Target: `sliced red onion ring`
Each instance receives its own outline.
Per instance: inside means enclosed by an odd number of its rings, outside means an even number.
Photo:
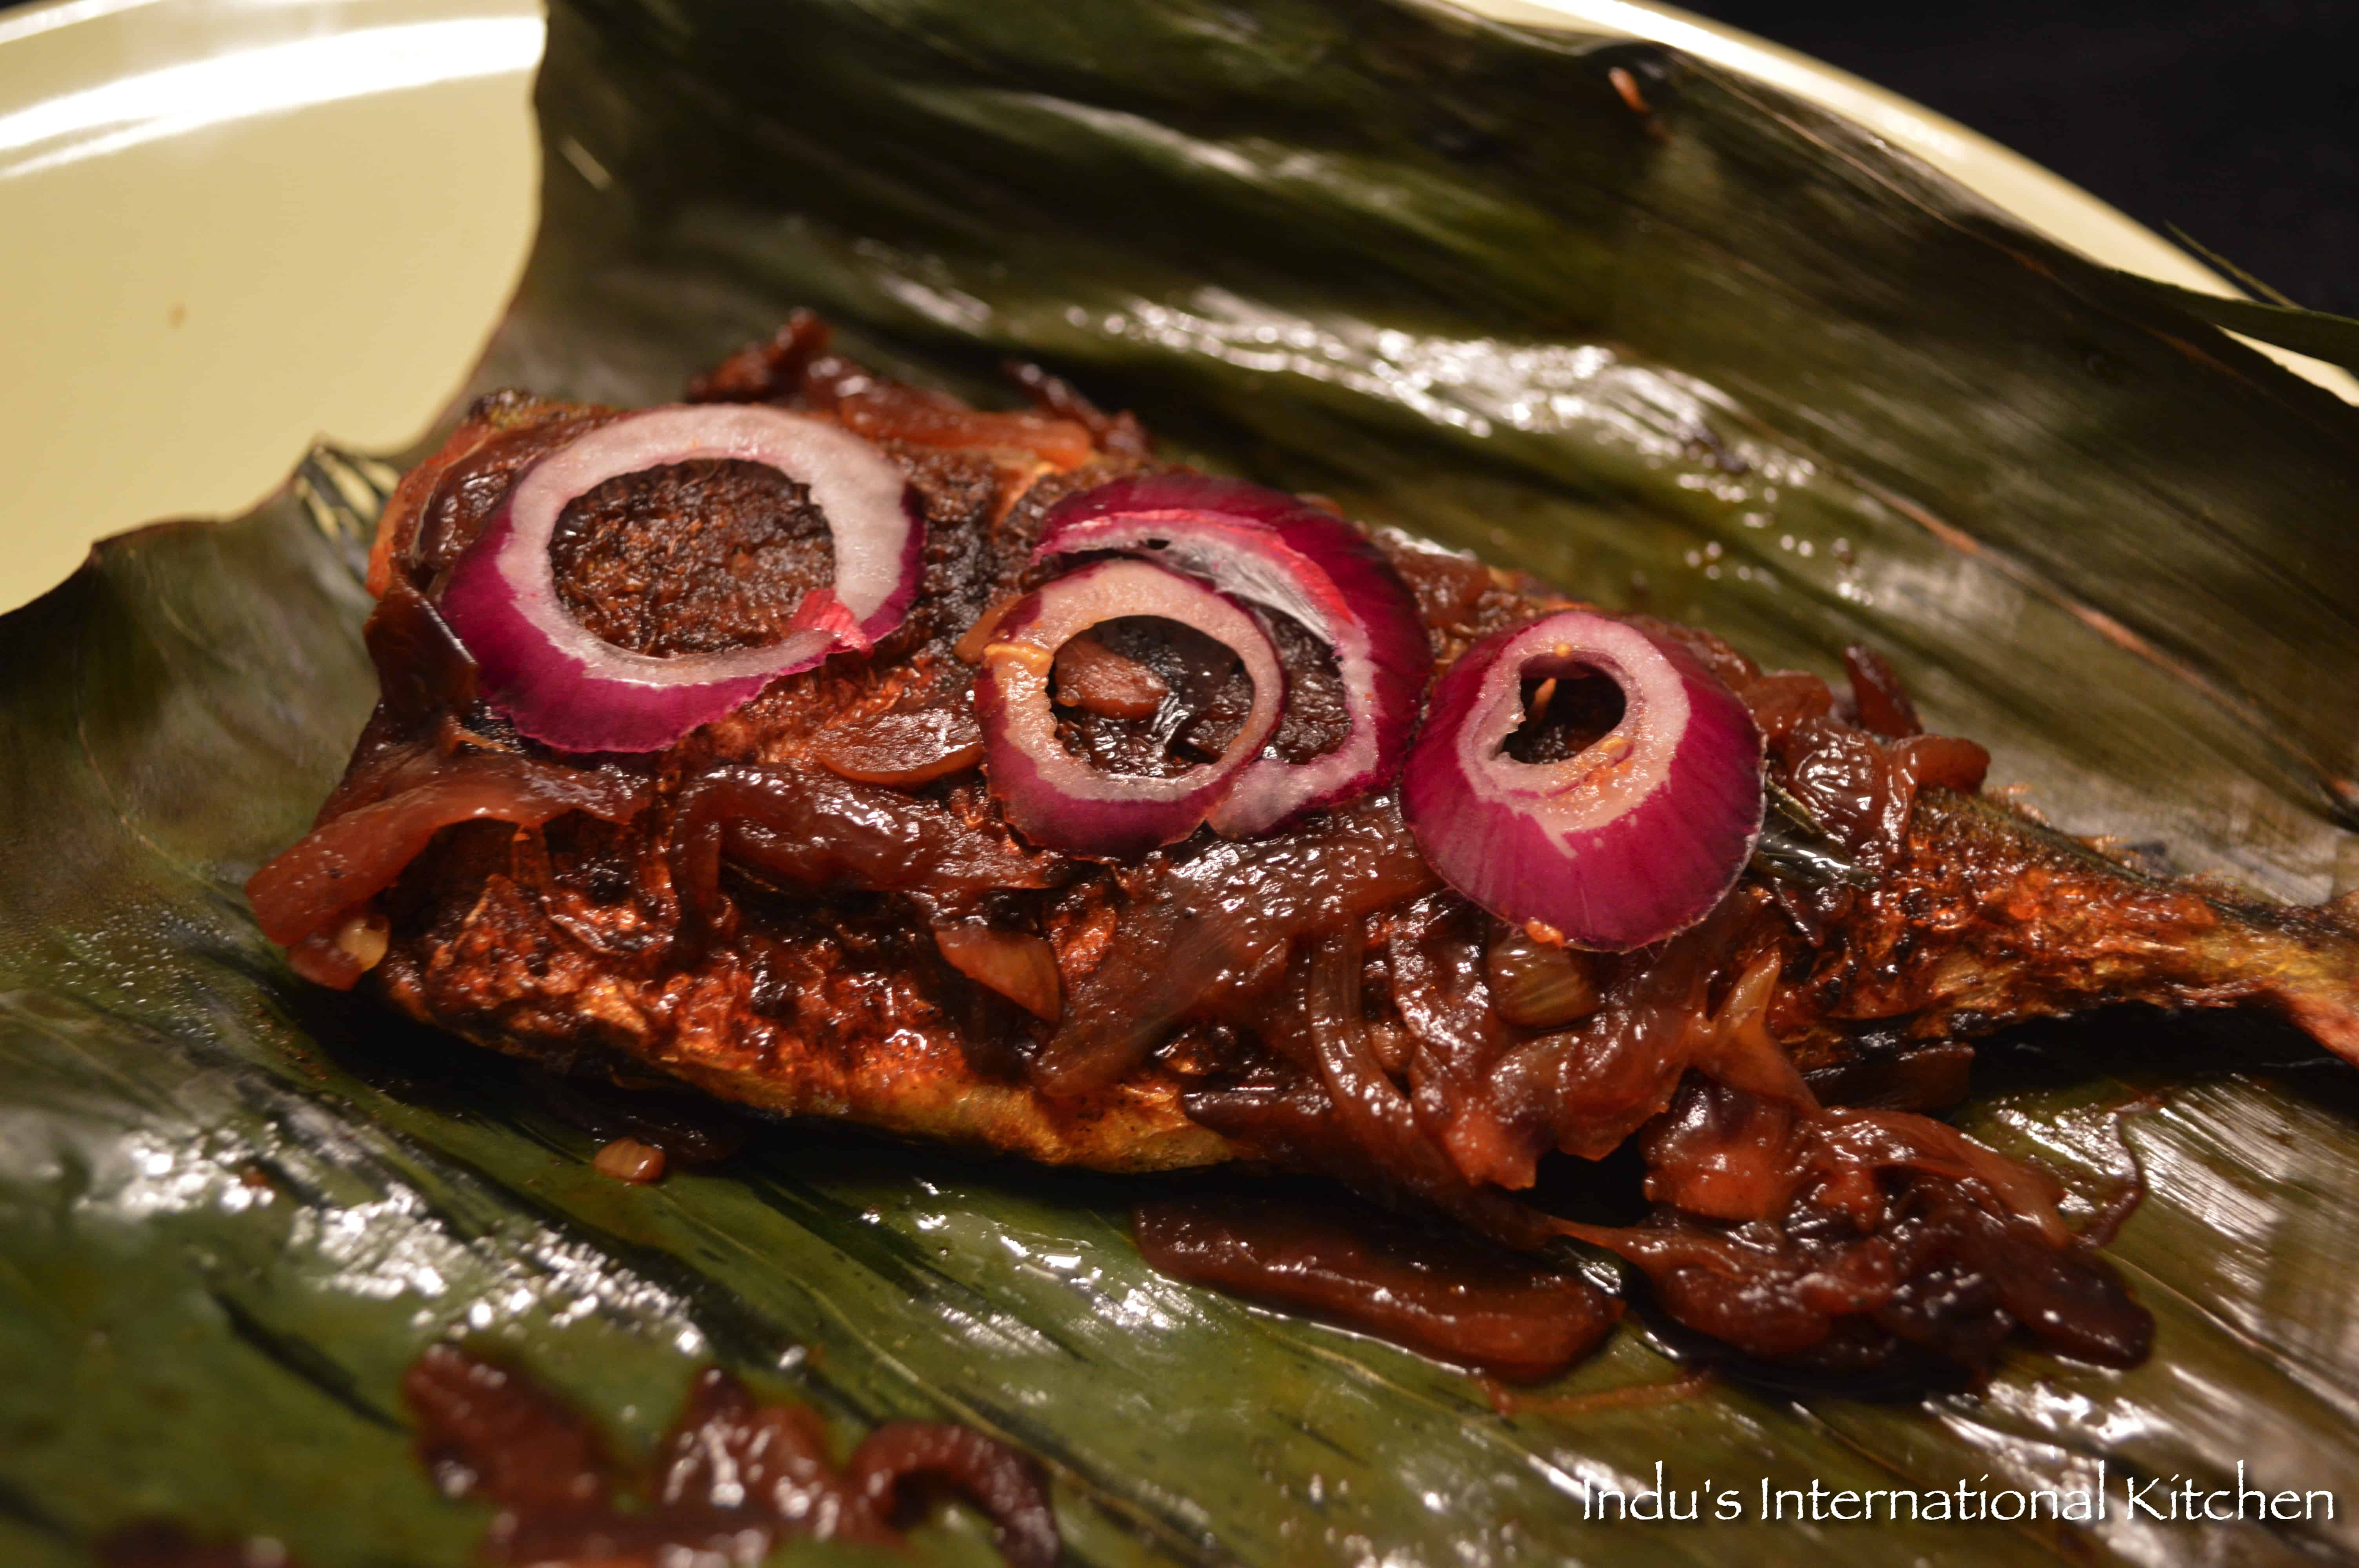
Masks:
[[[763,406],[714,406],[653,408],[596,429],[538,461],[517,481],[482,534],[458,560],[440,604],[440,613],[479,665],[484,694],[532,739],[570,751],[643,752],[658,749],[738,708],[779,676],[810,667],[841,647],[863,650],[900,624],[915,597],[923,568],[924,524],[902,473],[874,447],[835,426]],[[763,464],[808,487],[833,537],[834,588],[808,594],[781,642],[719,654],[665,657],[639,654],[596,638],[569,614],[558,594],[550,557],[551,537],[567,503],[616,476],[701,459],[735,459]]]
[[[1588,611],[1569,610],[1477,643],[1441,677],[1404,776],[1402,810],[1433,871],[1467,898],[1537,935],[1603,951],[1629,951],[1696,924],[1728,892],[1746,862],[1763,820],[1762,739],[1744,704],[1682,646],[1630,624]],[[1593,671],[1613,679],[1625,696],[1625,714],[1611,732],[1572,757],[1554,763],[1525,764],[1501,750],[1524,719],[1522,682]]]
[[[974,710],[983,729],[988,780],[1010,823],[1037,845],[1075,854],[1125,859],[1184,838],[1198,827],[1266,743],[1283,708],[1284,679],[1275,649],[1258,622],[1243,607],[1196,581],[1139,560],[1112,560],[1091,565],[1049,583],[1009,608],[995,626],[974,686]],[[1177,621],[1225,644],[1241,658],[1255,687],[1251,707],[1237,735],[1219,759],[1167,778],[1103,773],[1062,744],[1050,704],[1051,670],[1058,648],[1091,626],[1133,615]]]
[[[1141,556],[1202,579],[1234,597],[1283,611],[1333,648],[1352,729],[1337,748],[1299,764],[1271,754],[1256,759],[1209,816],[1215,830],[1233,838],[1268,832],[1318,807],[1351,799],[1395,776],[1407,753],[1432,658],[1415,596],[1384,556],[1353,525],[1289,494],[1244,481],[1186,473],[1126,477],[1069,499],[1049,513],[1035,558],[1103,549]]]

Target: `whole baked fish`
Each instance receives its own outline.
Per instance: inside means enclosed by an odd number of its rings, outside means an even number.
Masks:
[[[2059,1215],[2055,1184],[1922,1114],[1962,1098],[1972,1038],[2018,1021],[2126,1002],[2268,1009],[2359,1061],[2359,935],[2350,906],[2299,909],[2145,874],[1979,793],[1988,757],[1971,741],[1928,734],[1880,657],[1847,652],[1848,690],[1758,665],[1703,631],[1592,612],[1545,588],[1397,534],[1360,535],[1309,500],[1214,486],[1239,540],[1322,535],[1343,608],[1235,574],[1214,594],[1156,531],[1207,483],[1155,463],[1140,427],[1026,369],[1033,410],[994,414],[875,377],[828,352],[825,328],[805,317],[695,382],[686,408],[650,416],[506,393],[484,401],[387,504],[370,571],[381,701],[313,831],[253,878],[254,908],[306,977],[375,991],[411,1017],[569,1074],[685,1086],[744,1105],[1115,1172],[1247,1162],[1321,1173],[1484,1243],[1534,1252],[1568,1235],[1614,1249],[1644,1273],[1669,1315],[1748,1355],[1825,1369],[1985,1368],[2011,1332],[2104,1362],[2140,1358],[2151,1322]],[[1453,666],[1557,624],[1599,626],[1684,682],[1681,713],[1723,714],[1749,752],[1723,770],[1743,834],[1699,849],[1721,869],[1691,878],[1661,835],[1607,904],[1694,895],[1692,911],[1585,944],[1441,853],[1449,809],[1403,812],[1400,751],[1437,676],[1419,757],[1435,742]],[[1347,1313],[1414,1295],[1359,1248],[1167,1214],[1141,1226],[1150,1253],[1179,1271]],[[1495,752],[1578,779],[1651,743],[1633,705],[1566,644],[1545,677],[1509,687],[1517,728]],[[1595,1340],[1615,1309],[1560,1273],[1498,1285],[1485,1326],[1393,1327],[1412,1340],[1513,1372],[1544,1371]],[[1598,1160],[1636,1140],[1650,1217],[1634,1227],[1585,1224],[1528,1200],[1550,1162]],[[1413,657],[1353,642],[1360,613],[1411,617]],[[1058,607],[1092,593],[1134,608],[1064,634]],[[1014,730],[1017,687],[1053,718],[1053,745]]]

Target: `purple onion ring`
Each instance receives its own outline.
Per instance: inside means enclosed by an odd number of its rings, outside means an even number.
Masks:
[[[659,749],[752,699],[773,679],[810,667],[839,649],[863,650],[900,624],[915,597],[923,569],[924,524],[901,471],[872,445],[833,425],[763,406],[712,405],[651,408],[598,428],[538,460],[517,480],[481,535],[458,559],[439,605],[442,616],[477,663],[484,694],[529,738],[574,752],[643,752]],[[806,486],[830,527],[834,553],[834,587],[807,595],[785,639],[718,654],[662,657],[625,650],[592,634],[565,610],[555,583],[549,544],[567,504],[611,478],[708,458],[759,462]]]
[[[1274,646],[1248,611],[1194,580],[1142,561],[1120,559],[1096,563],[1059,578],[1011,606],[994,629],[974,687],[974,708],[984,735],[985,771],[1009,822],[1035,844],[1071,854],[1127,859],[1188,836],[1202,822],[1265,744],[1283,708],[1284,678]],[[1220,758],[1167,778],[1105,773],[1065,748],[1049,701],[1055,654],[1067,641],[1098,623],[1130,616],[1158,617],[1183,623],[1223,643],[1242,659],[1255,691],[1243,726]]]
[[[1103,549],[1136,555],[1206,579],[1227,595],[1284,611],[1330,645],[1338,662],[1351,729],[1335,749],[1298,763],[1273,754],[1256,758],[1209,816],[1215,830],[1233,838],[1270,832],[1319,807],[1339,804],[1390,781],[1407,755],[1433,657],[1414,594],[1385,557],[1351,524],[1289,494],[1236,480],[1174,473],[1124,478],[1069,499],[1049,513],[1035,558]]]
[[[1647,946],[1697,923],[1726,895],[1748,860],[1763,820],[1762,738],[1745,705],[1682,646],[1634,625],[1587,611],[1566,611],[1477,642],[1441,678],[1404,775],[1402,811],[1432,870],[1468,899],[1538,936],[1615,953]],[[1574,756],[1554,763],[1525,764],[1502,751],[1524,719],[1523,681],[1592,673],[1605,675],[1622,689],[1625,711],[1612,730]]]

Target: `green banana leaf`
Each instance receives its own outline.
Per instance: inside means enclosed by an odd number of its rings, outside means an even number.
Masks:
[[[2359,320],[2280,303],[2217,296],[2156,280],[2124,275],[2126,279],[2199,319],[2343,367],[2359,367]]]
[[[252,516],[126,535],[50,596],[0,623],[0,1559],[65,1564],[135,1518],[282,1541],[314,1568],[467,1562],[484,1510],[438,1499],[410,1453],[395,1387],[421,1346],[457,1329],[528,1368],[643,1453],[705,1361],[820,1405],[845,1435],[899,1414],[965,1420],[1045,1459],[1075,1563],[2287,1563],[2359,1558],[2359,1077],[2273,1028],[2139,1014],[2029,1031],[1986,1052],[1964,1126],[2057,1172],[2093,1215],[2143,1174],[2151,1190],[2112,1250],[2160,1325],[2152,1360],[2120,1373],[2019,1353],[1980,1391],[1884,1400],[1727,1379],[1671,1402],[1495,1411],[1470,1379],[1398,1350],[1159,1279],[1128,1241],[1127,1206],[1171,1184],[1014,1167],[799,1123],[766,1130],[729,1163],[640,1189],[608,1182],[503,1062],[295,980],[246,914],[240,882],[309,824],[372,702],[358,568],[390,466],[322,449]],[[1147,417],[1176,455],[1338,497],[1362,515],[1473,548],[1596,599],[1711,624],[1765,659],[1828,672],[1850,639],[1890,650],[1936,725],[1981,738],[2051,820],[2296,899],[2338,891],[2359,752],[2359,416],[2151,293],[2025,232],[1908,159],[1809,108],[1652,47],[1512,28],[1399,0],[1071,0],[1052,8],[921,0],[580,0],[557,6],[539,97],[549,163],[540,246],[477,384],[642,402],[806,304],[881,367],[987,397],[999,358],[1031,356]],[[1761,1488],[2086,1487],[2104,1465],[2112,1508],[2095,1521],[1841,1524],[1762,1519]],[[2336,1489],[2332,1519],[2186,1522],[2132,1515],[2124,1481],[2233,1486],[2238,1467],[2267,1490]],[[1641,1313],[1546,1399],[1677,1379],[1673,1343]],[[1653,1483],[1706,1494],[1700,1523],[1583,1520],[1587,1488]],[[983,1529],[953,1509],[914,1538],[923,1562],[991,1562]],[[779,1561],[874,1559],[804,1544]]]

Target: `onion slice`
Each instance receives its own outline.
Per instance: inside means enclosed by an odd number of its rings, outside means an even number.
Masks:
[[[1614,953],[1649,945],[1697,923],[1727,893],[1745,864],[1763,821],[1762,738],[1744,703],[1682,646],[1631,624],[1585,611],[1565,611],[1475,643],[1441,678],[1403,779],[1403,813],[1434,871],[1471,901],[1543,938]],[[1571,758],[1544,765],[1520,762],[1501,749],[1524,719],[1523,682],[1595,671],[1614,681],[1625,697],[1625,715],[1610,732]]]
[[[1266,743],[1283,708],[1284,679],[1275,649],[1258,622],[1242,607],[1192,579],[1142,561],[1117,559],[1093,564],[1053,580],[1012,606],[998,620],[974,686],[974,710],[984,730],[986,772],[1009,822],[1037,845],[1081,855],[1126,859],[1184,838],[1201,825]],[[1067,641],[1095,625],[1130,616],[1158,617],[1183,623],[1223,643],[1240,657],[1253,684],[1254,697],[1242,727],[1220,758],[1164,778],[1102,772],[1067,749],[1058,734],[1049,696],[1055,655]]]
[[[1414,593],[1381,553],[1353,525],[1292,495],[1237,480],[1169,472],[1125,478],[1070,498],[1049,512],[1035,558],[1089,551],[1116,551],[1146,557],[1206,580],[1227,595],[1284,611],[1332,646],[1344,689],[1350,731],[1336,748],[1299,764],[1272,754],[1256,759],[1209,816],[1215,830],[1234,838],[1270,832],[1317,808],[1340,803],[1391,781],[1406,757],[1433,658]]]
[[[456,562],[440,611],[480,666],[483,693],[528,737],[570,751],[642,752],[660,749],[753,698],[773,679],[813,666],[841,647],[862,651],[899,625],[916,595],[923,568],[924,525],[903,473],[870,444],[834,426],[765,406],[702,406],[652,408],[598,428],[540,460],[518,479],[481,535]],[[659,657],[624,649],[592,635],[567,612],[555,584],[549,545],[565,506],[598,485],[621,475],[708,458],[767,465],[809,488],[833,536],[833,589],[807,594],[787,636],[774,643],[710,654]]]

